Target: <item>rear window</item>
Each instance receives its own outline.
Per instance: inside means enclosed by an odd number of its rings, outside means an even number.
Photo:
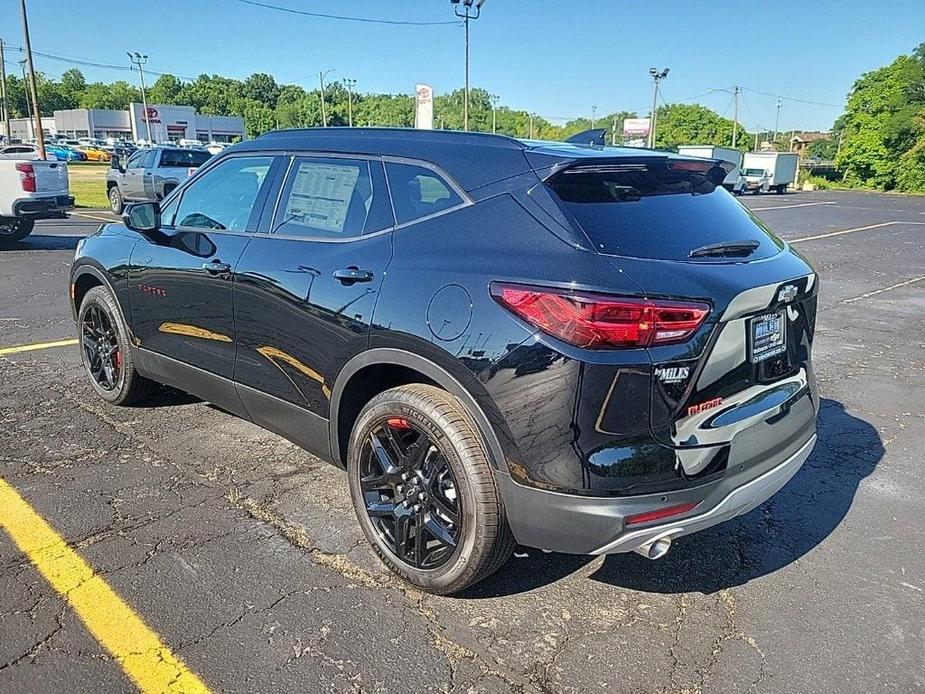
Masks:
[[[164,150],[161,157],[160,166],[165,167],[196,168],[202,165],[212,156],[207,151],[177,149],[179,150]]]
[[[783,245],[755,216],[720,185],[726,174],[719,167],[706,171],[703,164],[676,159],[575,167],[561,172],[548,182],[549,187],[601,253],[651,259],[686,260],[691,252],[708,245],[732,242],[757,242],[756,249],[747,255],[747,261],[773,256]]]

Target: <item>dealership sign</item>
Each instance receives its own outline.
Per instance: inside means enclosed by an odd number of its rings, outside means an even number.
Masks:
[[[422,84],[416,85],[416,98],[415,127],[419,129],[433,129],[433,89],[430,85]]]
[[[646,136],[649,134],[650,126],[650,118],[629,118],[624,120],[623,125],[623,132],[625,136]]]

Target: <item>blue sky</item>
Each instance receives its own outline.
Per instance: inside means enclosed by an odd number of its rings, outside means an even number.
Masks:
[[[471,24],[471,82],[501,96],[502,104],[528,109],[552,120],[589,115],[595,105],[599,114],[621,109],[648,111],[651,95],[648,67],[671,67],[661,91],[668,102],[692,99],[732,117],[731,97],[724,93],[707,94],[710,88],[744,87],[739,117],[748,129],[774,127],[775,98],[758,92],[840,106],[856,77],[912,50],[925,36],[925,1],[822,0],[743,2],[556,0],[486,0],[481,19]],[[238,0],[79,0],[28,0],[33,49],[97,62],[127,64],[126,50],[148,53],[151,70],[193,76],[204,72],[243,77],[253,72],[269,72],[280,81],[315,86],[319,69],[336,68],[327,79],[356,78],[358,91],[411,92],[416,82],[430,82],[439,94],[463,85],[463,30],[457,26],[390,26],[298,16],[244,4]],[[263,0],[268,3],[317,12],[413,21],[452,20],[450,0],[407,0],[392,3],[361,0]],[[785,100],[780,115],[780,129],[828,129],[841,108]],[[23,45],[17,1],[0,4],[0,35],[11,46]],[[135,73],[79,66],[90,80],[138,79]],[[57,76],[69,65],[36,55],[36,68]],[[21,57],[10,50],[8,63]]]

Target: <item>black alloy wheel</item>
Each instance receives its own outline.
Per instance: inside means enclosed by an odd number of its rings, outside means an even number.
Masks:
[[[445,564],[458,546],[462,529],[462,515],[460,511],[458,485],[450,465],[426,432],[405,418],[393,417],[384,420],[369,433],[364,444],[359,467],[360,483],[367,514],[377,534],[392,554],[401,562],[417,569],[435,569]]]
[[[84,314],[81,323],[80,342],[86,356],[87,367],[91,377],[100,388],[106,391],[112,391],[117,388],[122,369],[122,356],[113,318],[100,304],[92,304]]]
[[[363,408],[352,427],[346,461],[351,497],[362,531],[381,560],[397,576],[417,588],[441,595],[456,593],[490,575],[506,562],[513,550],[514,541],[488,455],[486,441],[461,399],[431,384],[414,383],[388,389],[373,397]]]

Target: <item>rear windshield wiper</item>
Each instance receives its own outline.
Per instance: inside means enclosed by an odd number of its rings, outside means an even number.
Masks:
[[[726,256],[748,256],[760,246],[760,242],[756,240],[738,240],[705,245],[689,252],[688,256],[692,258],[697,257]]]

